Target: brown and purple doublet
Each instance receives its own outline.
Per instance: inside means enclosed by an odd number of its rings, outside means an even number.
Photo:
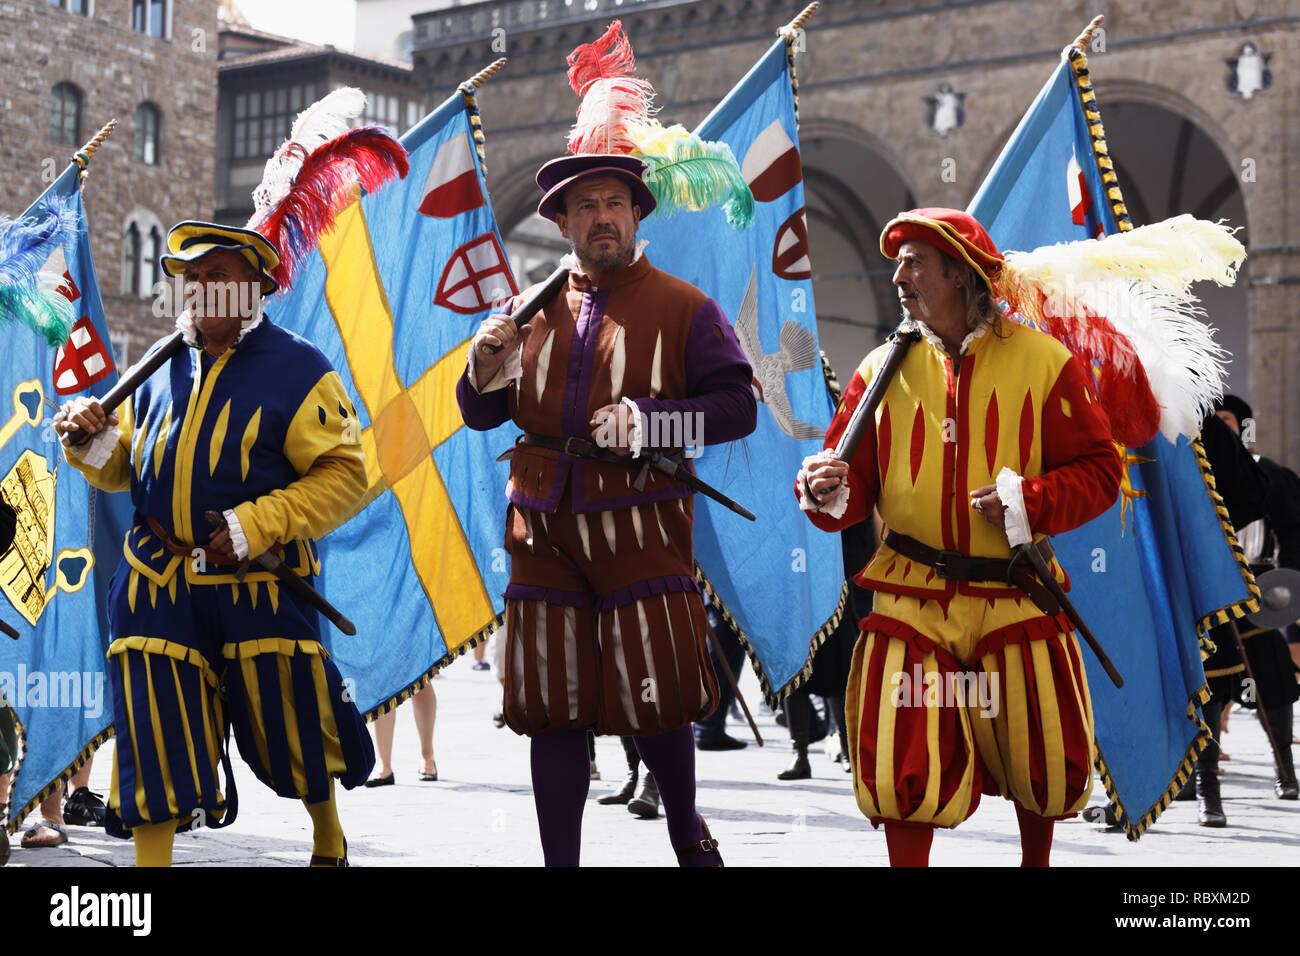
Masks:
[[[505,713],[508,724],[520,734],[592,728],[599,733],[650,735],[673,730],[712,711],[717,699],[717,682],[707,656],[705,611],[694,578],[691,490],[652,469],[637,488],[638,465],[593,459],[521,442],[511,458],[506,546],[513,562],[506,596],[507,642]],[[522,374],[507,386],[478,392],[464,375],[456,388],[462,414],[469,427],[487,430],[511,418],[525,433],[545,439],[592,438],[590,422],[597,409],[631,399],[641,413],[642,441],[660,436],[659,450],[680,452],[686,436],[696,444],[716,444],[744,437],[754,428],[756,413],[752,372],[728,320],[716,303],[690,284],[660,271],[642,257],[593,286],[585,275],[574,271],[562,291],[537,315],[521,356]]]

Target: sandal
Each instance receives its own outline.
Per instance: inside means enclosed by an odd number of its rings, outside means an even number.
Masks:
[[[719,851],[718,841],[712,837],[705,821],[701,815],[699,819],[703,835],[703,839],[697,843],[690,844],[684,847],[673,847],[678,859],[679,866],[687,866],[689,859],[697,855],[713,854],[717,861],[711,865],[715,867],[724,867],[724,863]]]
[[[19,845],[25,849],[56,847],[68,842],[68,833],[65,825],[41,819],[29,827],[25,832]],[[38,842],[35,835],[42,827],[56,833],[58,839],[53,842]]]

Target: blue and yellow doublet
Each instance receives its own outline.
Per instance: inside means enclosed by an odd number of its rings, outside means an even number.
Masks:
[[[108,818],[111,833],[204,812],[209,826],[226,817],[227,803],[218,785],[217,764],[225,759],[227,728],[233,728],[241,757],[276,794],[315,803],[329,799],[331,776],[350,789],[366,780],[375,759],[363,719],[319,640],[318,612],[263,569],[250,570],[240,583],[231,567],[205,561],[201,548],[211,536],[204,512],[233,510],[253,556],[282,545],[284,562],[309,581],[321,569],[315,541],[354,514],[367,485],[357,415],[338,375],[314,345],[264,319],[217,359],[189,348],[158,370],[118,412],[120,436],[106,464],[92,469],[70,452],[67,459],[102,491],[129,491],[136,510],[109,592],[110,666],[118,740]]]

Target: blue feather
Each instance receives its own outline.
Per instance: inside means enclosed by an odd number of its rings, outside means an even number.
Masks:
[[[45,216],[34,215],[17,220],[0,219],[0,322],[21,320],[37,334],[57,347],[65,342],[73,319],[70,303],[56,290],[60,277],[42,274],[40,270],[57,249],[63,248],[67,261],[72,260],[81,226],[80,215],[68,198],[54,196],[44,201]]]

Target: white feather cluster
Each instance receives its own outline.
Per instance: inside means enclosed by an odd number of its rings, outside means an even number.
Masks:
[[[306,156],[325,143],[345,133],[356,119],[364,114],[367,99],[364,91],[354,87],[343,87],[332,92],[302,111],[295,120],[289,136],[266,163],[262,180],[252,193],[256,212],[248,225],[253,229],[266,210],[273,208],[287,196]]]
[[[1160,432],[1173,443],[1179,435],[1195,436],[1215,400],[1223,394],[1228,353],[1213,340],[1214,332],[1191,289],[1194,282],[1208,280],[1224,286],[1233,284],[1246,251],[1228,226],[1185,215],[1102,238],[1042,247],[1031,252],[1009,252],[998,282],[999,290],[1015,310],[1037,325],[1052,317],[1080,342],[1111,335],[1090,321],[1089,316],[1101,316],[1130,339],[1161,411]]]

